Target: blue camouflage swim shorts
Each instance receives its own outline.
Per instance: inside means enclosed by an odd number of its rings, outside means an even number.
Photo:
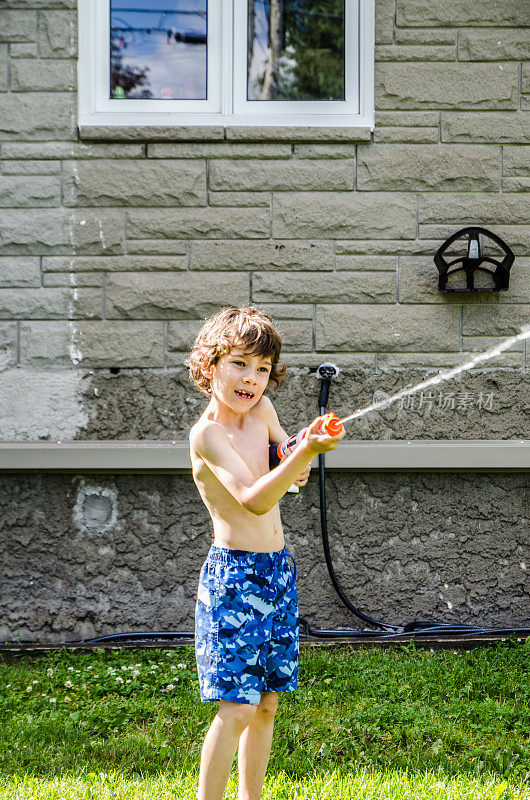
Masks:
[[[285,549],[275,552],[252,552],[212,546],[200,574],[195,621],[195,647],[201,696],[202,701],[224,700],[258,705],[261,699],[261,691],[282,692],[292,691],[297,687],[299,642],[298,631],[298,611],[296,585],[296,567],[293,556]]]

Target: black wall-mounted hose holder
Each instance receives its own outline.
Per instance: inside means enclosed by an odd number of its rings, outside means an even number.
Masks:
[[[472,226],[461,229],[447,239],[434,256],[434,260],[439,273],[438,289],[443,292],[488,291],[504,291],[508,289],[509,283],[510,270],[515,258],[514,254],[507,244],[497,235],[481,227]],[[475,286],[476,271],[488,274],[491,282],[491,286]],[[448,278],[458,272],[463,272],[465,276],[465,285],[448,284]],[[462,239],[461,246],[466,249],[466,254],[456,253],[455,243]],[[484,251],[489,250],[498,253],[499,248],[505,256],[494,257]],[[489,269],[483,266],[484,263],[491,263],[495,268]]]

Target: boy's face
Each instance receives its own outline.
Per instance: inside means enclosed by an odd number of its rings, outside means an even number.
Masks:
[[[238,413],[243,413],[257,404],[267,386],[272,365],[271,357],[247,353],[239,347],[233,347],[230,352],[221,356],[217,363],[203,372],[210,378],[212,395]]]

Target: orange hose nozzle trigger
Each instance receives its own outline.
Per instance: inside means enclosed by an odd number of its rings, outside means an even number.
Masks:
[[[343,427],[339,417],[338,417],[332,413],[328,413],[323,417],[323,421],[321,426],[321,430],[331,436],[335,436],[341,433],[343,429]]]

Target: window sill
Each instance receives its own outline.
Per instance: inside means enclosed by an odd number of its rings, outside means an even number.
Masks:
[[[197,141],[268,142],[365,142],[371,140],[371,130],[369,126],[321,126],[237,125],[231,126],[207,125],[158,126],[136,125],[82,125],[78,128],[80,140],[101,141],[128,142],[147,141],[151,142],[164,141],[193,142]]]
[[[397,472],[406,471],[483,472],[530,471],[530,442],[526,440],[419,440],[394,440],[348,441],[327,455],[326,464],[330,470]],[[0,442],[0,472],[30,471],[85,472],[188,473],[191,469],[188,443],[184,440],[170,441],[134,440],[83,440],[85,441],[45,442],[40,441]],[[312,465],[318,467],[316,458]]]

